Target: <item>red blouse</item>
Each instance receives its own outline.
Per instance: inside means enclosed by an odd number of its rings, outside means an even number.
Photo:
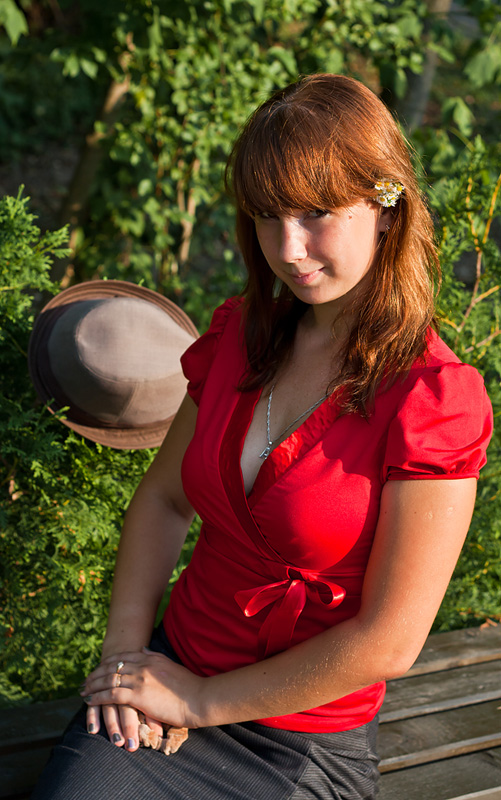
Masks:
[[[236,388],[246,366],[241,326],[241,301],[233,297],[215,311],[209,331],[187,350],[181,362],[189,384],[188,391],[199,406],[196,430],[183,461],[183,481],[186,495],[204,522],[191,561],[174,588],[164,620],[167,635],[183,663],[198,675],[211,675],[232,670],[292,646],[358,613],[363,580],[378,517],[381,491],[386,480],[477,478],[492,430],[492,411],[480,375],[473,367],[463,364],[436,334],[431,332],[426,363],[416,363],[406,379],[377,394],[374,410],[368,421],[353,413],[338,417],[335,398],[326,400],[263,462],[250,495],[246,497],[239,465],[243,444],[261,390],[241,393]],[[376,714],[383,701],[385,686],[382,681],[323,706],[307,711],[258,721],[263,724],[295,731],[315,732],[343,730],[364,724]]]

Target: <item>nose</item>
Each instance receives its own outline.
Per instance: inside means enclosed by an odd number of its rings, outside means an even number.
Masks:
[[[281,221],[279,252],[280,259],[286,263],[293,263],[303,260],[307,254],[307,232],[301,224],[300,219],[285,217]]]

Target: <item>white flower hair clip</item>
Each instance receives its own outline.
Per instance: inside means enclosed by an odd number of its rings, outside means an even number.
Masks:
[[[404,186],[399,182],[394,182],[386,180],[381,180],[376,183],[374,187],[377,193],[375,200],[384,207],[394,207],[404,191]]]

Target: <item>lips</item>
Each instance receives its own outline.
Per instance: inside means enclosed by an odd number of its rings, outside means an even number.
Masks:
[[[315,270],[309,273],[297,275],[291,274],[290,276],[293,281],[298,285],[307,285],[313,282],[316,278],[321,272],[320,268],[319,270]]]

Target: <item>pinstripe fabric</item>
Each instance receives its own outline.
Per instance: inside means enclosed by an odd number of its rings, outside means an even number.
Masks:
[[[188,739],[176,754],[168,757],[156,751],[142,749],[132,754],[110,743],[105,734],[89,735],[84,728],[85,712],[83,708],[68,730],[63,743],[54,748],[51,758],[33,795],[32,800],[149,800],[294,800],[375,800],[377,789],[377,761],[372,744],[378,724],[374,722],[352,731],[329,734],[302,734],[270,728],[254,723],[237,724],[191,731]]]
[[[81,708],[69,726],[62,743],[55,748],[31,800],[180,800],[320,800],[375,800],[377,794],[378,760],[375,750],[377,719],[356,729],[335,733],[299,733],[267,727],[252,722],[190,731],[188,739],[176,754],[168,757],[156,751],[143,748],[132,754],[110,743],[105,732],[91,735],[85,731],[85,708]],[[178,661],[160,625],[152,637],[150,647]]]

